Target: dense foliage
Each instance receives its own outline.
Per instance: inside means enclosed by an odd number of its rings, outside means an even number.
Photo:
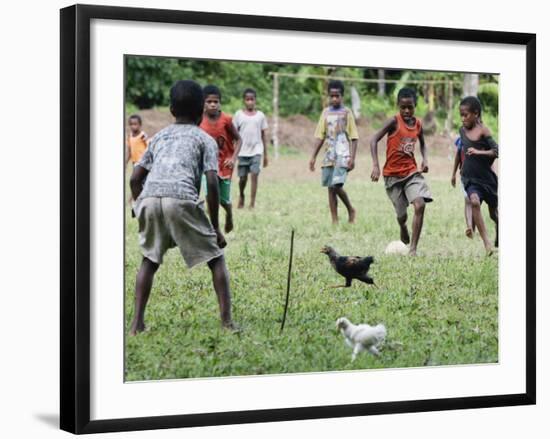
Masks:
[[[430,86],[428,82],[413,82],[453,80],[452,99],[454,129],[459,126],[458,104],[463,93],[462,82],[465,74],[395,70],[384,70],[385,85],[383,94],[379,94],[377,82],[364,83],[360,79],[378,79],[378,70],[372,68],[336,67],[248,62],[232,62],[133,56],[127,56],[126,61],[126,101],[129,108],[143,109],[155,107],[168,107],[169,88],[178,79],[194,79],[202,85],[215,84],[221,89],[224,111],[233,112],[242,106],[242,93],[245,88],[252,87],[257,91],[258,107],[269,115],[273,112],[273,78],[271,72],[311,75],[338,76],[358,79],[346,81],[345,103],[351,105],[351,87],[355,87],[360,97],[362,114],[372,120],[374,128],[385,118],[396,111],[395,102],[398,90],[405,86],[415,89],[419,96],[417,112],[423,118],[428,111],[433,110],[439,126],[443,127],[448,111],[448,84],[438,83]],[[300,77],[279,77],[279,113],[282,117],[300,114],[315,120],[326,101],[327,79]],[[487,122],[492,130],[497,134],[498,96],[498,75],[480,75],[478,94],[483,104]]]

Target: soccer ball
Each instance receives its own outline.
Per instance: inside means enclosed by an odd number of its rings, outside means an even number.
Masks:
[[[403,241],[397,240],[399,241],[393,241],[388,244],[385,250],[385,254],[390,255],[407,255],[409,251],[409,249],[407,245],[402,242]]]

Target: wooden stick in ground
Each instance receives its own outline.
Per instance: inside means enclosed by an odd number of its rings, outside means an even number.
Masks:
[[[293,256],[294,233],[294,228],[291,233],[290,255],[289,262],[289,266],[287,280],[287,289],[285,303],[284,312],[280,332],[282,333],[285,324],[287,313],[289,301],[290,288],[291,280],[291,276]]]

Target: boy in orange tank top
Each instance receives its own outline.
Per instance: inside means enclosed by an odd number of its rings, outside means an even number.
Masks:
[[[127,137],[127,141],[126,145],[127,149],[126,160],[126,166],[131,159],[133,165],[140,161],[148,145],[148,138],[146,134],[142,129],[142,120],[140,116],[135,113],[128,118],[128,124],[130,131],[129,135]]]
[[[399,91],[397,101],[399,109],[399,113],[385,122],[384,126],[375,134],[370,144],[373,162],[372,181],[377,182],[380,176],[380,170],[378,158],[378,142],[387,134],[386,162],[383,169],[383,173],[387,195],[393,203],[400,229],[400,238],[406,244],[410,243],[409,254],[416,255],[417,247],[422,228],[425,207],[425,203],[433,200],[428,186],[422,174],[428,172],[428,166],[427,153],[420,119],[414,117],[416,102],[416,93],[412,89],[404,88]],[[413,204],[414,214],[412,229],[412,239],[410,238],[407,226],[407,209],[409,204]],[[418,170],[414,154],[416,142],[420,142],[420,150],[422,157],[422,162],[420,170]]]

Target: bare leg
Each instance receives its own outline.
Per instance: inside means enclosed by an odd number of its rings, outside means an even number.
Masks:
[[[213,285],[217,296],[219,307],[222,326],[226,328],[233,329],[234,325],[232,321],[231,310],[231,299],[229,283],[229,274],[225,262],[224,256],[222,255],[209,261],[208,266],[212,273]]]
[[[255,206],[256,196],[258,184],[258,180],[259,174],[257,174],[251,173],[251,196],[250,207],[252,210]]]
[[[417,246],[422,229],[423,223],[423,219],[425,207],[425,203],[424,199],[419,197],[413,201],[414,213],[412,229],[412,236],[410,249],[408,254],[415,256],[416,254]]]
[[[347,194],[343,188],[342,186],[335,186],[333,188],[336,194],[342,201],[347,209],[348,213],[349,223],[354,223],[355,221],[356,212],[351,203]]]
[[[488,255],[492,254],[493,248],[491,243],[488,238],[486,229],[482,215],[481,210],[481,203],[479,197],[475,192],[470,195],[470,199],[472,206],[472,213],[473,221],[476,226],[483,241],[486,251]]]
[[[247,183],[247,175],[239,177],[239,197],[238,208],[240,209],[244,207],[245,200],[245,196],[244,193]]]
[[[130,335],[133,336],[145,330],[144,317],[145,308],[150,295],[151,290],[154,277],[159,265],[144,257],[140,269],[137,274],[136,278],[135,297],[135,306],[134,317],[130,329]]]
[[[221,206],[223,207],[226,212],[226,220],[224,229],[225,233],[228,233],[232,231],[234,226],[233,224],[232,205],[231,203],[220,202]]]
[[[329,205],[331,216],[332,224],[337,224],[338,222],[338,215],[337,200],[337,196],[335,192],[333,187],[328,187],[328,191]]]
[[[498,248],[499,239],[498,214],[498,207],[490,207],[489,205],[489,213],[491,218],[495,223],[496,231],[496,235],[494,245]]]
[[[400,238],[403,243],[408,244],[410,243],[410,238],[409,233],[407,227],[407,215],[406,213],[401,217],[397,217],[397,221],[400,227]]]
[[[473,222],[472,213],[472,206],[470,200],[467,198],[465,198],[464,212],[466,224],[467,226],[466,231],[465,233],[467,237],[471,239],[473,238],[473,234],[475,230],[475,226]]]

